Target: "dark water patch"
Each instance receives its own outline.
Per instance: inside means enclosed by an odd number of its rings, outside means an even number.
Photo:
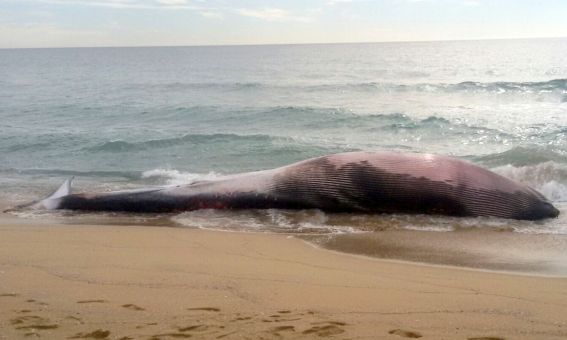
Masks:
[[[145,165],[146,169],[173,166],[178,169],[187,169],[194,172],[208,172],[212,170],[220,172],[239,172],[270,168],[321,155],[345,151],[345,148],[339,147],[335,144],[314,138],[305,138],[301,136],[278,136],[263,134],[256,134],[246,135],[227,133],[211,134],[190,134],[179,137],[136,141],[114,141],[104,142],[93,147],[89,147],[81,151],[82,156],[91,159],[99,159],[103,162],[107,163],[111,161],[118,164],[120,168],[129,167],[138,168]]]
[[[142,172],[134,171],[86,171],[62,169],[17,169],[9,168],[7,169],[0,169],[0,173],[9,174],[32,175],[43,175],[51,177],[70,177],[72,176],[79,177],[123,178],[129,180],[136,180],[141,178]]]
[[[220,134],[188,134],[180,137],[160,139],[156,139],[134,142],[129,142],[120,140],[105,142],[93,147],[86,148],[85,151],[92,152],[114,152],[137,151],[166,148],[179,145],[208,145],[223,144],[242,143],[246,144],[269,143],[276,141],[290,141],[290,138],[269,136],[270,135],[250,135]]]
[[[215,121],[224,126],[248,124],[266,129],[270,129],[274,128],[285,129],[289,131],[311,129],[314,127],[322,128],[335,122],[340,122],[344,120],[353,119],[357,117],[352,111],[334,107],[298,106],[293,106],[279,106],[255,107],[228,109],[224,115],[216,117]]]
[[[51,148],[53,146],[51,143],[43,142],[38,142],[36,143],[33,142],[25,144],[20,144],[12,145],[6,148],[6,152],[17,152],[24,151],[30,149],[34,151]]]
[[[78,145],[84,144],[89,142],[89,136],[78,134],[65,132],[59,133],[47,132],[30,134],[25,132],[25,128],[20,131],[16,131],[6,132],[0,139],[0,152],[20,154],[40,152],[48,152],[54,150],[72,150]]]
[[[235,91],[249,89],[256,89],[270,86],[270,84],[257,82],[183,82],[180,81],[176,82],[170,82],[154,83],[150,82],[144,83],[131,83],[122,85],[123,90],[157,91],[177,91],[198,90],[205,89],[209,90],[226,91],[226,90]]]

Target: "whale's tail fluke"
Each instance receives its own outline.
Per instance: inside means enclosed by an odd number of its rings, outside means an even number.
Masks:
[[[72,186],[72,182],[74,179],[74,177],[70,177],[61,184],[59,188],[45,198],[39,201],[40,207],[50,210],[58,208],[59,202],[61,198],[71,194]]]
[[[61,184],[58,189],[49,195],[42,199],[19,205],[4,211],[5,212],[15,211],[27,208],[34,209],[44,209],[53,210],[59,208],[60,199],[71,194],[73,177],[70,177]]]

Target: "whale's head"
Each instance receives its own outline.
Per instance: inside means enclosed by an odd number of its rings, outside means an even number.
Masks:
[[[560,212],[547,198],[537,191],[529,187],[522,194],[523,199],[517,201],[517,214],[516,218],[526,220],[539,220],[551,218],[556,218],[559,216]]]
[[[542,201],[541,201],[532,209],[531,214],[532,215],[534,220],[537,219],[553,218],[557,218],[559,216],[560,212],[553,204],[546,200]]]

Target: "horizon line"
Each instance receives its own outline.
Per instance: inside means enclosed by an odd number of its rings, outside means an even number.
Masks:
[[[347,42],[335,42],[285,43],[246,43],[224,44],[205,44],[169,45],[142,45],[104,46],[64,46],[42,47],[0,47],[0,50],[38,49],[71,49],[104,48],[133,48],[172,47],[227,47],[280,46],[311,45],[321,45],[374,44],[408,43],[422,43],[445,42],[481,41],[521,40],[565,39],[567,39],[567,36],[549,36],[547,37],[525,37],[503,38],[482,38],[448,39],[418,40],[367,41],[363,41],[357,42],[353,41]]]

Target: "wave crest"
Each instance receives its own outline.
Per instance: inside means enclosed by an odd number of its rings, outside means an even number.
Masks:
[[[141,176],[142,179],[146,179],[155,180],[159,182],[164,183],[168,185],[174,185],[187,184],[198,181],[207,180],[212,180],[217,179],[224,176],[220,174],[215,172],[204,173],[197,173],[181,172],[177,170],[169,169],[154,169],[152,170],[144,171]]]
[[[529,146],[518,146],[503,152],[492,154],[474,157],[473,160],[492,167],[500,166],[509,164],[515,166],[537,165],[538,164],[552,161],[562,163],[567,163],[567,155],[560,151],[551,149],[545,147]]]
[[[445,92],[490,93],[500,94],[509,92],[516,93],[552,93],[563,94],[562,99],[567,98],[567,79],[558,78],[545,81],[527,82],[500,81],[496,82],[481,82],[472,80],[455,83],[427,83],[403,84],[388,82],[377,82],[373,81],[367,82],[311,84],[283,84],[267,82],[210,82],[190,83],[178,82],[159,84],[135,84],[127,85],[127,89],[143,89],[147,87],[160,88],[166,91],[191,91],[210,90],[235,92],[240,91],[293,90],[305,92],[333,91],[390,92]]]
[[[166,148],[179,145],[190,144],[203,144],[224,143],[245,142],[250,143],[255,142],[259,143],[272,141],[279,138],[266,135],[256,134],[258,135],[220,134],[189,134],[179,137],[147,140],[135,142],[130,142],[119,140],[105,142],[95,146],[87,148],[86,151],[95,152],[113,152],[138,151],[152,149]]]

